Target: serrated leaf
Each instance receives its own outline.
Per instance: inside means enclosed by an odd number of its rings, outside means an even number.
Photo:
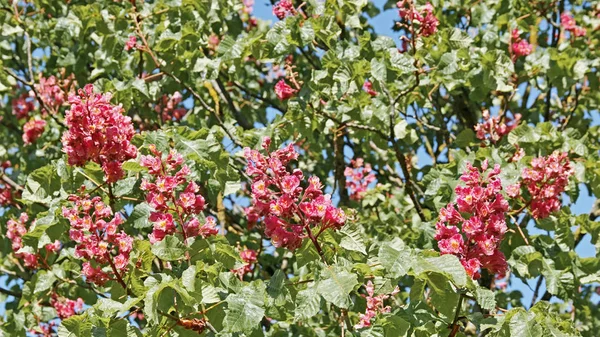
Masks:
[[[360,252],[365,255],[367,255],[366,248],[360,229],[356,223],[352,222],[343,227],[339,232],[344,236],[341,241],[340,244],[341,247],[347,250]]]
[[[338,267],[330,266],[321,271],[321,277],[317,285],[317,291],[325,300],[341,308],[349,308],[352,302],[349,296],[349,294],[358,283],[356,275]]]
[[[154,255],[159,258],[166,261],[175,261],[183,258],[186,248],[180,240],[176,236],[170,235],[167,236],[161,241],[155,244],[153,244],[151,250]]]
[[[265,285],[260,281],[256,281],[243,288],[236,294],[231,294],[227,297],[226,301],[228,305],[223,323],[225,330],[229,332],[248,332],[257,328],[265,313]]]

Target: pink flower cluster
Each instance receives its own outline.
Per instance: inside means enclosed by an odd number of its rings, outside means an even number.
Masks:
[[[0,206],[4,207],[9,205],[13,203],[13,192],[11,186],[8,184],[3,182],[0,186]],[[7,160],[7,161],[1,163],[0,166],[0,176],[6,174],[6,169],[10,168],[12,166],[11,162]]]
[[[12,111],[13,115],[15,115],[17,119],[24,119],[28,117],[31,111],[35,110],[35,101],[33,97],[27,93],[22,93],[20,96],[12,100],[11,104],[12,106]]]
[[[17,253],[23,246],[22,240],[22,236],[27,233],[27,229],[26,224],[29,220],[29,216],[25,213],[21,213],[18,220],[10,219],[7,223],[7,232],[6,236],[12,243],[12,248],[17,258],[22,260],[24,265],[29,268],[33,269],[37,268],[38,264],[38,255],[36,254],[25,252]]]
[[[351,166],[345,168],[344,174],[346,177],[346,186],[350,191],[350,198],[353,200],[361,200],[368,188],[369,184],[375,181],[376,178],[369,163],[365,164],[363,158],[358,158],[355,160],[351,160]]]
[[[88,282],[101,285],[110,279],[110,274],[102,270],[102,265],[110,264],[113,274],[126,270],[133,244],[133,238],[121,230],[119,232],[119,227],[124,221],[120,213],[113,214],[111,208],[102,202],[100,197],[81,197],[73,195],[68,198],[73,204],[72,208],[63,207],[62,214],[70,223],[69,237],[76,243],[75,257],[86,260],[83,264],[82,273]],[[91,260],[96,263],[96,267],[92,266]]]
[[[525,186],[531,196],[531,200],[529,205],[532,215],[536,219],[542,219],[559,210],[561,206],[560,196],[568,184],[570,176],[574,174],[574,170],[568,158],[568,154],[555,151],[551,155],[544,157],[539,157],[532,159],[531,164],[532,167],[523,169],[521,182],[507,187],[507,194],[512,197],[518,197],[521,193],[521,186]]]
[[[487,110],[483,112],[483,116],[484,122],[480,123],[475,126],[476,135],[478,139],[483,140],[489,139],[492,143],[496,143],[503,137],[509,133],[518,126],[519,122],[521,118],[521,114],[515,114],[513,119],[507,116],[501,117],[497,116],[491,117]]]
[[[561,24],[563,28],[567,31],[568,31],[576,37],[584,36],[587,32],[585,28],[576,25],[576,22],[573,16],[568,12],[563,12],[560,17]]]
[[[371,280],[369,280],[366,286],[367,295],[360,294],[366,299],[367,303],[367,307],[364,314],[359,314],[359,323],[355,325],[355,329],[360,329],[371,326],[371,320],[376,317],[377,313],[389,313],[392,307],[384,305],[384,300],[399,293],[400,290],[398,285],[391,294],[382,294],[375,296],[374,291],[374,286]]]
[[[83,90],[79,89],[79,95],[69,95],[69,102],[72,108],[66,112],[65,122],[69,129],[62,136],[63,151],[68,155],[68,165],[82,166],[91,161],[100,164],[106,176],[106,180],[111,183],[121,179],[124,175],[122,168],[122,163],[129,159],[135,158],[137,154],[137,149],[130,141],[135,132],[131,122],[131,118],[123,115],[123,109],[121,105],[113,105],[109,102],[112,97],[110,93],[103,94],[93,93],[93,84],[87,84]]]
[[[252,267],[257,261],[257,252],[254,250],[250,249],[246,249],[240,252],[240,256],[244,262],[244,265],[236,269],[232,270],[232,272],[236,274],[242,280],[244,275],[251,272],[252,271]]]
[[[419,24],[420,30],[417,35],[427,37],[433,35],[437,30],[439,24],[439,20],[435,16],[433,12],[434,10],[433,6],[428,2],[423,6],[422,6],[420,11],[415,9],[412,1],[401,0],[397,2],[397,6],[399,9],[399,17],[407,23],[413,21]]]
[[[137,39],[135,35],[131,35],[126,42],[124,47],[125,51],[128,51],[133,49],[140,48],[139,44],[138,46],[137,43]]]
[[[82,298],[78,298],[77,300],[73,300],[61,297],[60,297],[55,293],[53,293],[49,303],[54,307],[57,312],[59,319],[66,319],[76,314],[82,310],[84,303]]]
[[[511,36],[511,51],[513,63],[520,57],[529,55],[532,51],[532,48],[528,41],[521,38],[520,33],[518,29],[513,29]]]
[[[22,139],[25,145],[33,144],[41,135],[45,131],[46,121],[38,119],[31,119],[23,125],[23,132]]]
[[[163,95],[160,102],[154,106],[154,110],[161,115],[162,121],[178,121],[186,114],[187,110],[182,107],[177,106],[183,101],[183,96],[177,91],[171,95]]]
[[[271,153],[269,149],[271,141],[270,137],[265,137],[262,144],[263,149],[267,152],[267,156],[262,155],[259,151],[248,148],[244,148],[244,154],[248,162],[246,173],[254,179],[251,186],[252,194],[251,206],[246,209],[246,213],[249,224],[254,225],[260,218],[264,218],[265,228],[265,235],[271,239],[275,247],[285,247],[293,251],[300,246],[304,237],[311,227],[320,225],[320,231],[318,235],[328,228],[339,229],[344,225],[346,218],[342,210],[333,206],[329,195],[323,195],[322,186],[318,177],[314,176],[309,178],[307,187],[303,189],[300,185],[304,178],[301,170],[295,169],[290,173],[286,167],[292,160],[297,160],[298,154],[292,144]]]
[[[447,254],[452,254],[458,257],[469,275],[474,279],[480,278],[479,269],[484,267],[494,274],[505,275],[507,266],[504,254],[498,249],[507,229],[505,218],[506,213],[509,209],[509,205],[501,193],[500,167],[496,164],[487,176],[483,174],[488,168],[488,160],[484,161],[480,170],[467,163],[467,169],[460,178],[467,185],[455,187],[456,203],[449,203],[447,207],[440,210],[439,221],[436,225],[436,232],[435,239],[442,255]],[[469,218],[464,218],[462,214],[469,214]],[[460,225],[460,230],[456,225]]]
[[[292,0],[282,0],[273,6],[273,13],[278,19],[283,20],[286,16],[291,15],[295,15],[296,13]]]
[[[288,85],[284,79],[280,79],[275,86],[275,91],[276,95],[280,101],[283,101],[288,99],[292,97],[296,94],[297,90]]]
[[[66,97],[65,93],[62,88],[58,85],[58,81],[55,76],[51,76],[46,79],[46,78],[40,76],[39,83],[36,83],[34,86],[41,99],[47,107],[51,109],[50,113],[56,113],[61,106],[65,103]],[[44,109],[42,112],[46,112]]]
[[[377,96],[378,93],[372,88],[372,83],[369,81],[365,81],[365,82],[363,85],[363,90],[371,96],[373,96],[371,97]]]
[[[182,235],[184,239],[200,236],[205,238],[217,234],[216,222],[213,217],[208,217],[202,226],[196,216],[205,209],[205,199],[199,192],[200,188],[193,180],[188,183],[190,170],[183,162],[183,157],[172,149],[163,161],[161,152],[157,150],[155,146],[149,146],[151,155],[141,155],[141,165],[147,168],[153,180],[142,179],[141,189],[147,191],[146,200],[155,210],[150,214],[150,219],[153,223],[153,231],[149,236],[150,242],[155,243],[163,240],[165,236],[174,234],[177,230],[176,220],[182,227]],[[174,221],[174,214],[177,218]]]

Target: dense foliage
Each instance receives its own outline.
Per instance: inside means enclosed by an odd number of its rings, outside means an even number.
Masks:
[[[572,208],[580,198],[600,197],[599,132],[600,5],[591,1],[455,0],[369,2],[365,0],[282,0],[272,4],[273,23],[255,17],[253,0],[68,0],[0,0],[0,180],[0,336],[475,336],[597,336],[599,330],[600,224],[596,207],[579,216]],[[382,35],[370,25],[392,13],[393,37]],[[582,241],[594,253],[586,258],[575,251]]]

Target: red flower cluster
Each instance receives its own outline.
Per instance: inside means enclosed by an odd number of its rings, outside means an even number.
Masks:
[[[66,97],[65,93],[62,88],[58,85],[58,81],[55,76],[51,76],[47,79],[40,76],[39,83],[35,84],[34,86],[41,99],[47,107],[51,109],[50,113],[56,113],[60,107],[65,103]],[[42,106],[42,112],[46,112],[43,108]]]
[[[293,88],[286,83],[284,79],[281,79],[275,86],[275,93],[279,100],[283,101],[288,99],[292,97],[296,94],[297,90]]]
[[[363,158],[358,158],[355,160],[351,160],[351,166],[345,168],[344,175],[347,177],[346,182],[346,187],[350,189],[350,198],[353,200],[361,200],[368,188],[369,184],[375,181],[376,178],[374,173],[372,173],[371,165],[369,163],[365,164]]]
[[[523,169],[521,183],[513,185],[507,187],[507,194],[512,197],[518,197],[521,193],[521,186],[525,186],[529,192],[531,199],[529,207],[532,212],[532,216],[536,219],[542,219],[559,210],[561,206],[560,195],[565,189],[568,184],[569,178],[575,172],[569,161],[567,153],[560,153],[557,151],[546,157],[539,157],[532,159],[531,164],[532,167]]]
[[[365,82],[363,85],[363,90],[371,96],[373,96],[371,97],[377,96],[378,93],[372,88],[372,83],[369,81],[365,81]]]
[[[126,42],[125,45],[124,49],[127,51],[130,51],[128,50],[139,48],[137,44],[137,39],[135,35],[131,35]]]
[[[174,214],[182,229],[181,233],[184,239],[200,235],[205,238],[217,234],[215,218],[208,217],[204,225],[200,225],[199,220],[195,217],[205,209],[205,199],[199,192],[199,187],[195,182],[191,181],[184,186],[189,179],[190,169],[183,162],[183,157],[172,149],[164,161],[161,153],[152,144],[149,148],[152,155],[141,156],[141,165],[148,168],[150,174],[153,178],[152,183],[144,178],[140,189],[147,191],[146,200],[155,210],[150,216],[150,220],[154,223],[153,230],[149,237],[151,243],[162,241],[166,235],[174,234],[177,230],[177,226],[173,216]]]
[[[29,113],[35,109],[35,101],[33,97],[27,93],[22,93],[20,96],[12,100],[11,104],[12,106],[12,111],[13,115],[15,115],[17,119],[24,119],[28,117]]]
[[[497,164],[486,177],[482,174],[489,168],[487,160],[483,162],[481,170],[467,163],[467,169],[460,178],[467,186],[456,186],[455,191],[457,196],[456,203],[449,203],[447,207],[440,210],[439,221],[436,225],[436,237],[441,254],[452,254],[458,256],[469,275],[474,279],[479,279],[479,268],[485,268],[494,274],[505,275],[507,267],[505,256],[498,248],[507,230],[505,215],[509,208],[508,203],[500,192],[502,188],[499,176],[501,168]],[[463,214],[470,214],[469,218],[463,218]],[[456,225],[460,224],[460,230]]]
[[[273,6],[273,13],[277,18],[281,20],[285,18],[286,16],[291,15],[295,15],[296,13],[292,0],[282,0]]]
[[[22,138],[25,145],[31,144],[35,142],[41,135],[45,131],[46,121],[37,119],[32,119],[23,125],[23,133]]]
[[[420,12],[413,7],[413,2],[404,0],[402,0],[396,3],[399,10],[399,14],[400,18],[406,22],[413,21],[419,24],[420,28],[418,35],[426,37],[434,34],[437,30],[439,23],[433,12],[434,10],[433,6],[428,2],[426,5],[422,6]]]
[[[78,298],[77,300],[71,300],[66,298],[60,297],[55,293],[53,293],[49,303],[55,308],[60,319],[66,319],[80,312],[83,308],[84,303],[82,298]]]
[[[367,307],[364,314],[359,314],[359,323],[355,325],[355,329],[359,329],[371,326],[371,320],[379,313],[387,313],[391,311],[391,307],[384,305],[384,300],[399,293],[400,290],[398,285],[391,294],[382,294],[375,296],[374,291],[374,286],[371,280],[369,280],[366,286],[367,295],[360,294],[366,299],[367,303]]]
[[[0,185],[0,206],[3,207],[7,206],[13,203],[13,200],[12,189],[10,185],[4,182]],[[10,168],[12,164],[11,163],[10,161],[5,161],[0,164],[0,176],[2,175],[6,175],[6,169]]]
[[[240,256],[244,262],[244,265],[236,269],[232,270],[232,272],[236,274],[242,280],[244,275],[251,272],[252,271],[252,267],[257,261],[257,252],[254,250],[250,249],[246,249],[240,252]]]
[[[63,151],[68,155],[68,165],[84,166],[87,161],[93,161],[101,165],[106,175],[107,181],[111,183],[121,179],[124,174],[121,166],[123,162],[136,157],[137,149],[130,141],[135,132],[131,122],[131,118],[123,115],[123,109],[121,105],[114,106],[110,102],[111,94],[93,94],[93,84],[87,84],[83,90],[79,89],[79,95],[69,95],[69,102],[72,108],[67,111],[65,121],[69,129],[62,136]]]
[[[511,36],[511,51],[513,63],[520,57],[529,55],[532,52],[532,48],[528,41],[521,38],[520,34],[518,29],[513,29]]]
[[[484,122],[480,123],[475,126],[476,135],[478,139],[483,140],[489,139],[493,143],[497,142],[511,131],[517,127],[521,118],[521,114],[515,114],[513,119],[505,115],[502,119],[500,116],[491,117],[487,110],[483,112],[483,116]]]
[[[160,102],[154,106],[154,110],[161,115],[162,121],[177,121],[181,119],[186,113],[187,109],[177,106],[182,102],[183,96],[177,91],[171,95],[163,95]]]
[[[269,137],[265,137],[262,146],[267,153],[266,157],[258,151],[247,148],[243,150],[248,163],[246,171],[249,176],[253,177],[252,190],[252,205],[245,210],[249,224],[253,224],[264,217],[265,229],[265,235],[272,239],[274,247],[285,247],[291,250],[298,248],[306,235],[304,231],[310,231],[312,226],[321,225],[319,234],[328,228],[339,229],[344,225],[346,217],[342,210],[333,206],[329,195],[323,195],[322,188],[319,178],[314,176],[308,179],[308,187],[302,188],[300,184],[304,177],[301,170],[295,169],[290,173],[286,167],[292,160],[297,160],[298,154],[292,144],[271,153],[269,149],[271,141]]]
[[[27,252],[23,252],[17,253],[23,247],[22,240],[22,236],[27,233],[27,229],[26,224],[29,220],[29,216],[25,213],[21,213],[19,217],[18,221],[13,219],[8,220],[7,225],[7,238],[12,241],[12,248],[15,253],[15,255],[18,259],[22,259],[24,265],[29,268],[33,269],[37,268],[38,264],[38,256],[39,255]]]
[[[569,12],[565,12],[561,14],[560,19],[562,27],[567,31],[568,31],[576,37],[584,36],[587,32],[585,28],[576,25],[576,22],[573,16]]]
[[[133,238],[117,228],[123,223],[123,219],[119,213],[113,214],[111,208],[104,204],[99,197],[89,198],[72,195],[68,198],[73,204],[73,208],[63,207],[62,214],[70,223],[71,228],[69,232],[70,237],[76,244],[75,257],[86,260],[83,264],[82,274],[86,277],[86,281],[101,285],[110,279],[109,274],[102,270],[102,265],[110,264],[113,273],[119,273],[127,268],[133,244]],[[97,267],[93,267],[90,261],[94,261]]]

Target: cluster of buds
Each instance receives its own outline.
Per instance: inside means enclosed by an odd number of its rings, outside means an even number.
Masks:
[[[187,110],[182,107],[178,107],[183,100],[183,96],[177,91],[171,95],[163,95],[159,103],[155,105],[154,109],[161,117],[163,121],[179,121],[185,115]]]
[[[531,197],[529,205],[532,215],[536,219],[542,219],[559,210],[561,206],[560,196],[568,184],[570,175],[574,174],[574,170],[568,158],[568,154],[555,151],[551,155],[544,157],[539,157],[532,159],[530,168],[524,168],[522,172],[522,182],[507,187],[507,194],[512,197],[517,197],[521,195],[521,186],[526,187]]]
[[[365,286],[368,295],[360,294],[365,298],[367,302],[367,306],[364,314],[359,314],[359,323],[355,325],[355,329],[360,329],[371,326],[372,319],[376,317],[380,313],[389,313],[392,307],[384,305],[384,301],[390,297],[395,295],[401,291],[398,286],[389,294],[383,294],[375,295],[374,290],[374,285],[370,279]]]
[[[367,190],[369,185],[374,182],[376,178],[369,163],[365,164],[363,158],[358,158],[355,160],[351,160],[351,166],[345,168],[344,174],[346,177],[346,186],[350,191],[350,198],[353,200],[361,200]]]
[[[420,36],[427,37],[433,35],[437,30],[439,22],[433,12],[434,8],[429,2],[418,10],[414,6],[413,1],[402,0],[396,3],[399,10],[399,16],[405,22],[400,25],[408,28],[410,32],[416,36]],[[419,31],[413,31],[413,26],[415,23],[419,25]]]
[[[587,32],[585,28],[576,25],[576,22],[573,16],[568,12],[563,12],[560,17],[561,24],[563,28],[567,31],[569,31],[573,36],[578,37],[586,35]]]
[[[284,79],[280,79],[276,84],[274,89],[276,95],[280,101],[283,101],[288,99],[294,96],[297,92],[297,90],[288,85]]]
[[[83,308],[84,303],[82,298],[78,298],[77,300],[73,300],[62,297],[60,297],[55,293],[53,293],[50,300],[50,304],[54,307],[57,312],[58,317],[61,319],[66,319],[80,312]]]
[[[378,93],[372,87],[372,83],[368,80],[364,82],[363,86],[363,90],[371,96],[373,96],[371,97],[377,96]]]
[[[16,98],[13,99],[11,103],[12,107],[12,111],[13,115],[15,115],[17,119],[24,119],[28,117],[31,111],[35,110],[35,100],[33,96],[25,92]]]
[[[54,113],[58,112],[59,108],[66,103],[66,96],[65,91],[61,87],[56,77],[55,76],[51,76],[47,78],[40,76],[39,82],[33,85],[40,98],[44,104],[44,107],[42,107],[42,113],[46,113],[45,109],[46,107],[50,109],[49,113],[55,114]],[[68,86],[70,82],[68,79],[64,85]]]
[[[106,177],[107,182],[112,183],[122,178],[124,174],[121,164],[126,160],[135,158],[137,154],[137,149],[130,141],[135,132],[131,122],[131,118],[123,115],[124,110],[121,105],[114,105],[110,104],[111,93],[102,94],[93,92],[93,84],[87,84],[83,90],[79,89],[79,95],[69,95],[69,102],[72,108],[66,112],[65,122],[68,127],[62,137],[63,150],[68,156],[68,165],[83,166],[90,160],[101,165]]]
[[[322,186],[318,177],[314,176],[308,179],[308,186],[304,188],[300,186],[304,178],[302,171],[298,169],[289,172],[286,166],[293,160],[297,160],[298,154],[292,144],[273,152],[269,151],[271,139],[265,136],[262,145],[268,156],[263,155],[259,151],[245,148],[244,153],[248,163],[246,173],[254,179],[251,186],[252,194],[251,206],[245,209],[249,224],[254,225],[259,219],[264,218],[265,230],[265,235],[271,239],[275,247],[285,247],[291,250],[298,248],[306,235],[305,231],[311,231],[312,227],[321,226],[317,238],[326,228],[339,229],[344,225],[346,218],[342,210],[332,205],[331,196],[322,192]]]
[[[37,141],[38,138],[42,135],[45,130],[46,125],[46,121],[35,118],[33,118],[23,125],[23,132],[22,139],[25,145],[31,144]]]
[[[26,225],[29,220],[29,216],[25,213],[21,213],[18,220],[12,219],[8,220],[7,225],[7,232],[6,236],[12,243],[12,248],[17,258],[22,260],[24,265],[28,268],[35,269],[38,265],[38,254],[35,254],[27,252],[18,252],[23,248],[22,237],[24,235],[27,233],[27,225]]]
[[[439,221],[436,225],[436,238],[441,254],[452,254],[458,257],[469,275],[474,279],[479,279],[479,268],[484,268],[501,277],[506,273],[507,266],[504,254],[499,249],[499,245],[502,240],[507,229],[505,218],[506,213],[509,209],[509,205],[501,193],[500,167],[496,164],[489,174],[484,174],[488,167],[488,160],[484,161],[480,170],[467,163],[467,169],[460,178],[467,185],[455,187],[456,203],[449,203],[447,207],[440,210]],[[469,218],[464,218],[462,214],[469,214]],[[456,225],[460,225],[460,230]]]
[[[532,51],[532,48],[528,41],[520,37],[520,33],[518,29],[514,29],[511,34],[511,58],[514,63],[520,57],[529,55]]]
[[[252,272],[252,268],[255,263],[256,265],[257,259],[257,251],[250,249],[246,249],[240,252],[240,256],[244,263],[244,265],[231,271],[238,276],[241,280],[245,274]]]
[[[82,273],[88,282],[101,285],[110,279],[110,274],[102,270],[102,266],[109,264],[117,279],[120,272],[126,270],[133,244],[133,238],[118,228],[124,221],[120,213],[113,214],[111,208],[102,202],[101,198],[97,196],[90,199],[88,196],[82,197],[73,195],[68,198],[73,204],[72,208],[63,207],[62,214],[70,223],[71,228],[69,232],[70,239],[76,242],[75,257],[86,260],[83,264]],[[96,263],[96,267],[92,266],[92,262]]]
[[[189,182],[190,168],[183,164],[184,160],[182,156],[172,149],[164,160],[163,155],[153,144],[149,148],[151,155],[141,155],[141,165],[147,168],[152,180],[143,179],[140,189],[147,191],[146,200],[155,210],[150,214],[150,219],[153,223],[153,230],[149,237],[151,243],[161,242],[166,236],[177,232],[176,220],[182,228],[181,233],[185,242],[188,238],[200,236],[204,238],[218,234],[215,218],[207,217],[205,224],[201,225],[196,215],[200,214],[205,208],[205,198],[199,193],[200,187],[193,181]]]
[[[478,139],[483,140],[489,139],[492,143],[496,143],[503,137],[517,127],[521,118],[521,114],[515,114],[513,119],[507,116],[501,117],[497,116],[491,117],[488,110],[483,111],[483,123],[480,123],[475,126],[476,135]]]
[[[10,185],[3,181],[0,187],[0,207],[4,207],[10,205],[14,202],[13,195],[13,190]],[[0,164],[0,176],[6,175],[6,170],[12,166],[11,162],[7,160]]]
[[[294,15],[297,13],[292,0],[282,0],[273,6],[273,13],[278,19],[282,20],[286,17],[290,15]]]

